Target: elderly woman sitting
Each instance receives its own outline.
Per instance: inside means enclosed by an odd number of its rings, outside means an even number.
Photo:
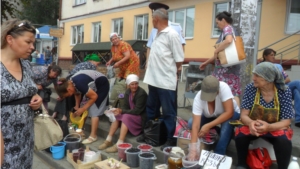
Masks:
[[[116,119],[111,125],[108,136],[104,142],[99,147],[100,150],[106,149],[105,151],[109,153],[118,152],[117,145],[123,143],[128,130],[135,136],[139,135],[142,131],[143,125],[146,119],[146,108],[147,94],[144,89],[140,88],[138,84],[139,79],[137,75],[133,74],[129,74],[126,79],[126,83],[129,87],[125,93],[124,99],[124,103],[121,107],[114,110],[114,114]],[[118,142],[112,146],[112,137],[120,125],[121,124],[120,134]]]
[[[278,166],[279,169],[285,169],[288,167],[290,159],[292,147],[292,143],[291,141],[293,133],[292,129],[290,128],[291,122],[291,118],[293,118],[292,108],[291,93],[290,89],[285,86],[283,77],[279,69],[273,64],[269,62],[263,62],[256,66],[253,71],[253,83],[248,84],[245,90],[241,107],[241,120],[244,125],[239,126],[236,130],[235,135],[236,146],[238,157],[238,165],[237,169],[245,169],[248,167],[246,162],[249,142],[258,138],[262,138],[268,141],[273,145]]]

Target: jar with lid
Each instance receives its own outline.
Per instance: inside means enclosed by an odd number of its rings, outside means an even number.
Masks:
[[[186,155],[185,154],[183,150],[179,147],[172,147],[172,149],[169,155],[168,162],[168,169],[181,169],[183,167],[182,162],[182,157]]]

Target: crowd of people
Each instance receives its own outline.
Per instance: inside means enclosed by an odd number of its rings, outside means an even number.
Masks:
[[[232,22],[231,14],[225,11],[216,15],[216,23],[222,32],[216,43],[221,43],[215,50],[212,57],[200,65],[198,69],[203,70],[209,63],[215,63],[213,74],[204,78],[201,84],[201,89],[195,96],[192,111],[193,115],[189,122],[191,130],[191,143],[195,143],[219,125],[219,140],[214,150],[215,153],[225,155],[228,144],[234,135],[238,159],[237,169],[247,169],[247,154],[250,141],[260,138],[267,139],[273,146],[279,169],[287,168],[290,159],[292,148],[292,134],[291,121],[295,116],[295,125],[300,128],[300,81],[290,81],[282,66],[274,63],[276,52],[272,49],[266,49],[263,53],[263,62],[254,67],[252,82],[242,89],[240,81],[240,65],[221,67],[217,54],[231,44],[238,32],[231,26]],[[61,120],[69,120],[69,110],[74,109],[73,116],[81,116],[86,110],[91,120],[91,134],[81,143],[88,144],[96,141],[99,119],[109,107],[109,94],[110,88],[109,81],[105,75],[97,71],[97,67],[100,63],[99,55],[93,54],[87,55],[82,63],[76,65],[66,78],[58,78],[62,72],[61,68],[55,65],[33,66],[26,59],[30,55],[35,57],[39,54],[38,50],[33,54],[36,30],[28,21],[15,19],[3,23],[1,33],[1,134],[2,144],[1,151],[5,153],[1,158],[2,168],[32,168],[34,139],[33,126],[34,112],[40,109],[42,103],[47,109],[47,103],[40,93],[52,84],[59,97],[52,116],[55,117],[59,115]],[[148,84],[148,93],[139,86],[139,59],[130,45],[122,40],[117,33],[110,33],[111,49],[112,58],[105,65],[120,69],[112,92],[117,93],[111,96],[113,100],[123,99],[114,109],[111,109],[116,119],[111,124],[107,138],[98,148],[109,153],[117,152],[117,146],[124,142],[128,132],[137,137],[137,142],[145,142],[145,136],[143,130],[147,122],[161,117],[167,129],[167,141],[161,146],[161,150],[168,146],[176,146],[176,140],[173,136],[175,131],[177,111],[177,75],[184,60],[184,49],[185,41],[181,34],[182,28],[177,24],[168,21],[168,6],[158,3],[151,3],[153,29],[148,42],[146,69],[144,83]],[[189,159],[196,159],[197,152],[196,148],[190,148]],[[111,139],[119,127],[120,129],[118,141],[114,144]],[[231,120],[240,120],[241,124],[237,126],[230,125]],[[50,51],[48,47],[44,53],[48,62]],[[242,98],[241,105],[238,97]],[[294,99],[294,108],[291,106]],[[240,95],[243,89],[244,95]]]

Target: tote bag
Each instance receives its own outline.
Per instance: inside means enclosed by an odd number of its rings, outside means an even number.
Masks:
[[[231,44],[226,48],[218,53],[218,58],[220,61],[222,67],[227,67],[244,63],[246,62],[246,55],[244,51],[244,47],[243,40],[240,36],[235,36],[234,31],[233,32],[233,40]],[[221,44],[216,44],[215,46],[216,48]],[[222,35],[222,42],[223,40],[223,33]]]

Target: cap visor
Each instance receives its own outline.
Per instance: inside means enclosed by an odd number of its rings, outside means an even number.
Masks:
[[[213,93],[208,93],[201,91],[201,97],[200,95],[201,100],[208,101],[214,101],[217,94],[217,92]]]

